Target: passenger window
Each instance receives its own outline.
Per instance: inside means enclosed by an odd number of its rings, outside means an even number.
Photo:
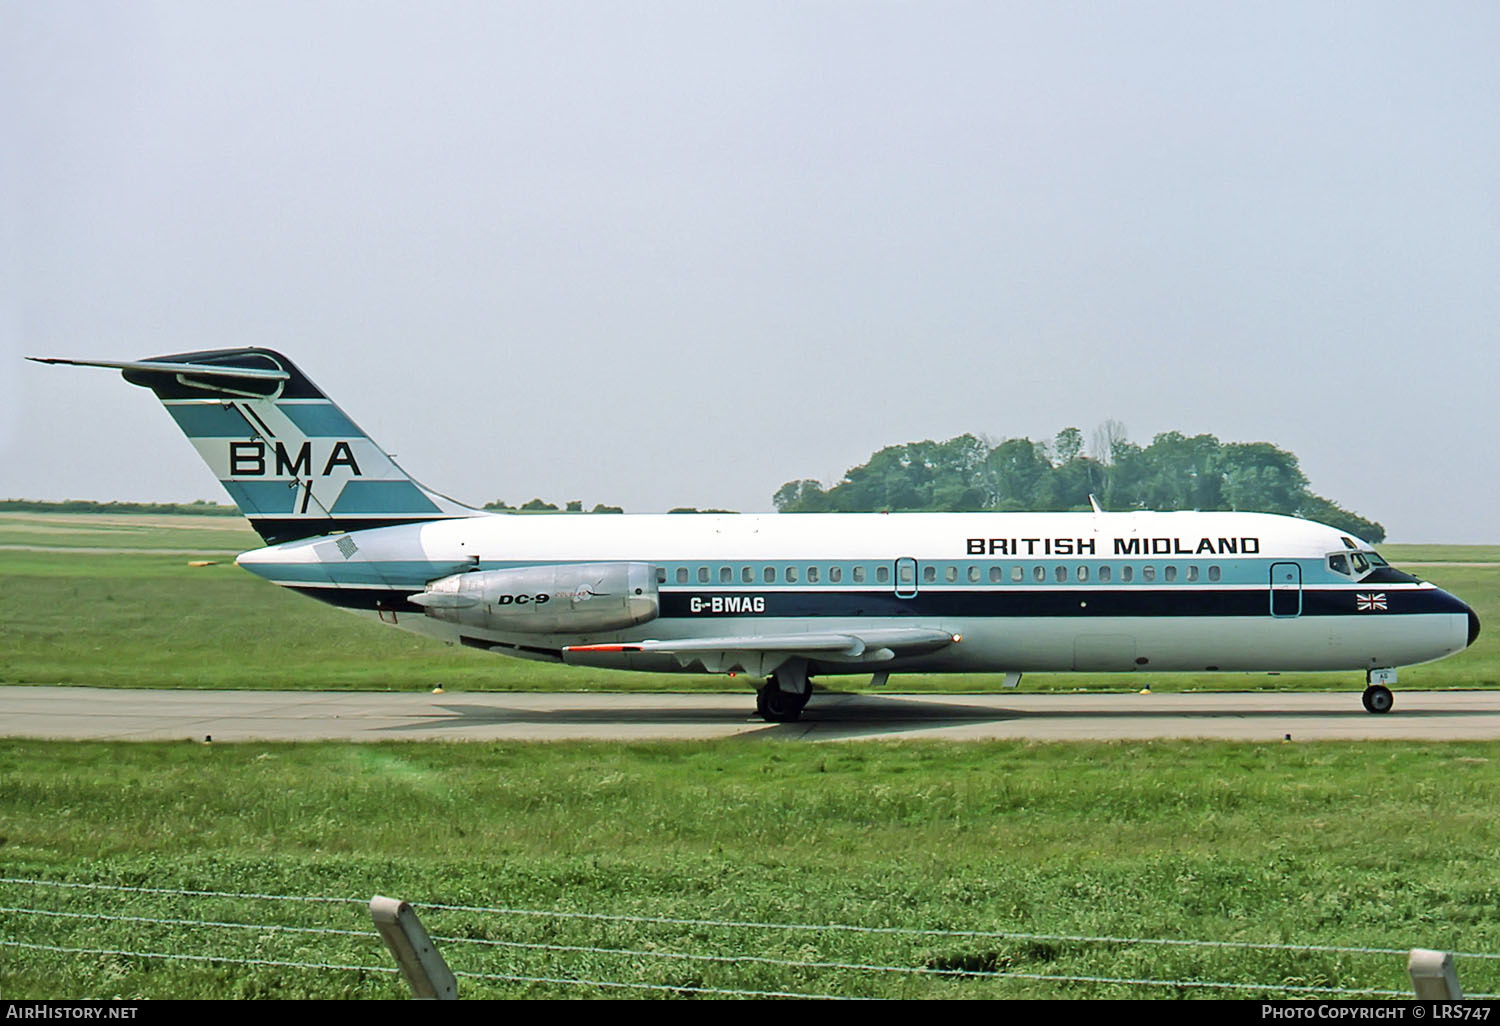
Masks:
[[[829,567],[828,576],[830,583],[840,583],[842,579],[842,571],[841,567],[835,566]]]
[[[972,565],[968,567],[967,574],[969,582],[974,583],[978,583],[980,580],[980,572],[979,567]]]
[[[731,567],[727,566],[720,567],[719,577],[720,583],[727,584],[732,583],[733,572]]]
[[[676,571],[676,582],[679,584],[687,584],[689,580],[689,570],[685,567],[679,567]]]
[[[1187,581],[1192,582],[1198,581],[1200,576],[1200,568],[1196,565],[1187,566]]]
[[[807,569],[807,582],[811,584],[819,582],[819,568],[816,566],[809,566]]]
[[[958,568],[952,564],[945,567],[945,580],[949,583],[956,583],[958,575]]]
[[[1164,568],[1164,580],[1169,583],[1176,581],[1178,572],[1176,566],[1169,565]]]
[[[1001,583],[1003,580],[1003,567],[996,565],[990,567],[989,576],[990,583]]]
[[[744,565],[741,570],[741,579],[744,584],[752,584],[754,580],[754,575],[753,568]]]
[[[1024,567],[1017,565],[1012,567],[1011,578],[1013,582],[1022,582],[1024,579]]]
[[[667,570],[661,566],[656,569],[656,579],[658,584],[665,584],[667,580]]]
[[[1120,579],[1122,583],[1130,583],[1133,579],[1133,567],[1129,565],[1121,567]]]
[[[889,583],[890,575],[889,567],[885,565],[881,565],[876,567],[876,583],[883,584]]]
[[[1155,567],[1151,565],[1147,565],[1142,568],[1142,580],[1146,582],[1154,582],[1156,574],[1155,573]]]
[[[794,566],[787,566],[785,572],[785,579],[787,583],[796,583],[798,580],[798,569]]]
[[[1068,579],[1068,572],[1066,566],[1058,565],[1055,569],[1054,574],[1056,581],[1060,583],[1066,582]]]
[[[863,566],[855,566],[852,570],[852,579],[854,583],[865,583],[866,579],[866,568]]]
[[[709,570],[706,566],[700,566],[698,569],[698,581],[702,584],[708,584],[710,579]]]
[[[1089,570],[1087,566],[1079,566],[1076,571],[1076,579],[1081,582],[1086,582],[1089,578]]]
[[[1207,577],[1210,582],[1216,582],[1220,580],[1221,576],[1221,570],[1219,566],[1211,565],[1208,569]]]
[[[924,566],[923,571],[923,579],[924,583],[935,583],[937,571],[935,565],[929,564]]]
[[[763,572],[763,578],[766,583],[775,583],[777,575],[775,567],[767,566]]]
[[[1110,566],[1099,566],[1098,573],[1098,579],[1101,583],[1110,582],[1112,574]]]
[[[1040,582],[1044,582],[1046,578],[1046,568],[1040,565],[1035,565],[1033,571],[1033,576],[1036,581]]]

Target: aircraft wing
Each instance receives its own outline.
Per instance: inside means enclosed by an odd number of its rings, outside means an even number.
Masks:
[[[590,654],[647,653],[671,655],[684,665],[698,660],[714,672],[740,667],[750,674],[766,673],[792,657],[844,662],[880,662],[892,659],[899,653],[934,650],[961,641],[961,636],[943,630],[923,628],[874,628],[850,631],[727,636],[673,640],[654,640],[564,647],[564,659],[570,656],[587,658]]]

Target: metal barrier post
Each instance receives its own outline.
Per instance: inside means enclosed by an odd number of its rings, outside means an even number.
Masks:
[[[1415,992],[1416,998],[1420,1000],[1460,1000],[1462,996],[1451,953],[1425,949],[1411,949],[1408,961],[1408,970]]]
[[[417,999],[457,999],[457,981],[409,904],[403,901],[376,895],[370,902],[370,911],[375,925],[394,956],[403,976]]]

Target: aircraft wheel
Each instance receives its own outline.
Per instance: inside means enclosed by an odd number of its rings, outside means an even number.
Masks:
[[[798,694],[782,691],[773,676],[767,679],[766,685],[757,693],[757,713],[769,722],[792,722],[798,719],[808,700],[809,694]]]
[[[1365,689],[1362,697],[1363,705],[1368,712],[1375,714],[1383,714],[1389,712],[1393,705],[1393,696],[1391,691],[1383,685],[1371,685]]]

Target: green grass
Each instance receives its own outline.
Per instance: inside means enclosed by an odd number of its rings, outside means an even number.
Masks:
[[[1422,544],[1401,545],[1379,545],[1379,552],[1389,561],[1398,566],[1403,563],[1458,562],[1500,562],[1500,546],[1490,545],[1456,545]]]
[[[1499,820],[1490,810],[1500,779],[1500,745],[891,743],[830,746],[728,741],[653,745],[579,744],[200,745],[13,742],[0,749],[0,820],[6,877],[217,891],[359,898],[380,892],[417,902],[697,919],[1373,947],[1500,952]],[[1070,941],[753,930],[428,911],[423,916],[434,935],[551,944],[912,966],[987,968],[1031,973],[1407,990],[1402,956],[1116,945]],[[905,975],[442,944],[458,971],[860,996],[1134,997],[1221,996],[1190,989]],[[4,948],[0,988],[6,997],[402,997],[400,980],[371,973],[221,966]],[[390,959],[372,939],[60,918],[0,911],[0,939],[55,946],[382,966]],[[369,929],[360,906],[69,890],[0,882],[0,906],[109,915]],[[463,981],[467,996],[593,996],[591,988]],[[1470,994],[1500,991],[1500,963],[1459,959],[1460,978]]]
[[[525,662],[442,644],[366,621],[268,584],[235,567],[227,554],[255,544],[248,527],[226,528],[224,517],[0,513],[0,538],[26,537],[52,551],[0,548],[0,622],[5,624],[5,644],[0,647],[0,683],[62,683],[94,686],[401,690],[443,687],[468,690],[749,691],[748,679],[603,671]],[[1158,690],[1330,690],[1362,687],[1358,674],[1034,674],[1023,680],[1025,690],[1137,690],[1147,684]],[[1469,601],[1486,624],[1500,624],[1500,567],[1458,565],[1500,547],[1409,546],[1414,556],[1454,555],[1456,565],[1425,568],[1418,572]],[[1402,688],[1500,687],[1500,649],[1490,632],[1472,648],[1443,662],[1402,670]],[[1002,688],[1000,675],[899,675],[890,688],[911,692],[983,692]],[[841,690],[862,690],[868,677],[825,678],[822,684]],[[68,552],[82,545],[130,552]],[[214,566],[189,567],[196,559],[216,559]]]
[[[218,515],[26,513],[0,512],[0,546],[27,546],[41,548],[113,548],[139,550],[194,550],[209,554],[234,554],[261,546],[262,542],[243,518]]]

